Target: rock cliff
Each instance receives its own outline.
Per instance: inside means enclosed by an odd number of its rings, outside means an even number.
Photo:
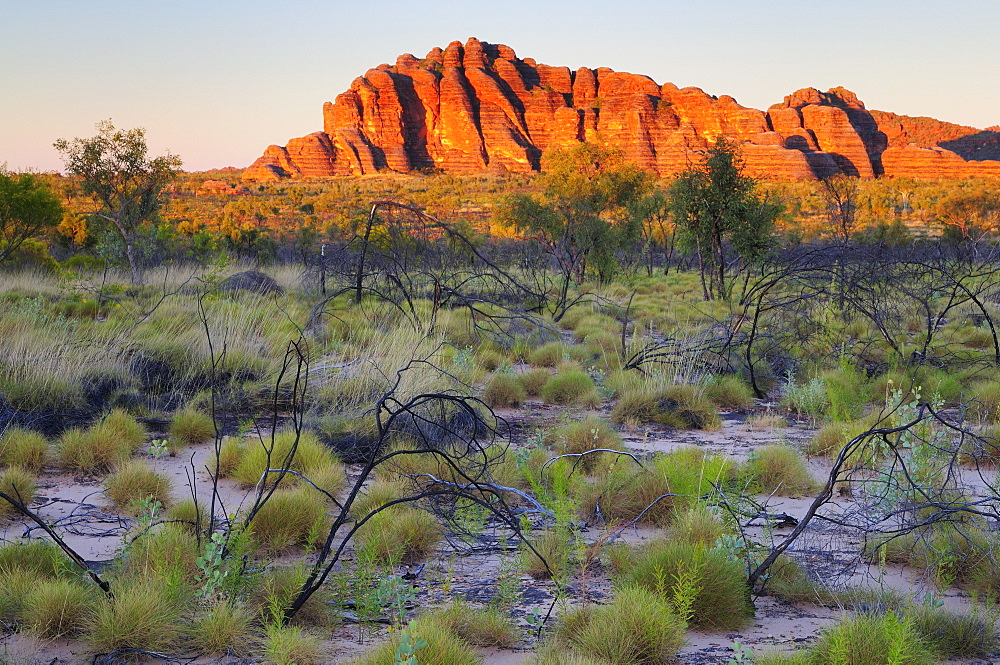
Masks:
[[[841,173],[869,178],[879,176],[1000,175],[1000,161],[982,161],[1000,159],[1000,133],[866,109],[854,94],[840,87],[824,92],[809,88],[797,91],[765,112],[740,105],[730,96],[714,97],[695,87],[680,89],[670,83],[659,85],[648,77],[601,68],[573,70],[536,63],[532,58],[518,58],[512,48],[471,38],[464,44],[454,41],[444,49],[434,48],[422,59],[406,54],[366,72],[323,108],[323,131],[290,140],[285,147],[272,145],[244,172],[244,179],[253,180],[371,174],[385,169],[404,173],[428,168],[463,174],[491,170],[522,172],[538,170],[542,152],[582,141],[601,141],[620,148],[633,162],[663,177],[682,171],[721,135],[739,144],[749,174],[763,179],[790,180],[813,179]]]

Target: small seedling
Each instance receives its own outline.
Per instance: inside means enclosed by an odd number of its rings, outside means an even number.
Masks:
[[[166,439],[152,439],[148,448],[148,453],[157,460],[162,457],[168,452],[167,441]]]
[[[401,633],[399,646],[397,648],[395,656],[395,665],[419,665],[416,652],[427,646],[427,640],[413,637],[414,624],[411,622],[408,628]]]
[[[750,665],[753,661],[753,657],[751,649],[738,641],[734,641],[732,647],[734,654],[729,660],[727,665]]]

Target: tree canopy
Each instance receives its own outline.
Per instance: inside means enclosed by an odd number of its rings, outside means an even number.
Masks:
[[[5,168],[0,167],[0,263],[6,260],[18,250],[26,240],[36,237],[46,229],[54,227],[61,221],[63,210],[61,203],[45,183],[34,174],[27,173],[17,174],[7,172]]]
[[[678,238],[684,250],[695,253],[698,259],[704,296],[707,300],[716,297],[729,298],[730,286],[727,276],[732,267],[726,255],[727,243],[736,254],[736,264],[752,262],[762,257],[771,244],[771,232],[782,207],[757,193],[757,181],[742,174],[742,162],[735,147],[721,136],[708,152],[705,161],[684,171],[670,187],[670,209],[678,230]]]
[[[149,158],[144,129],[117,130],[110,120],[98,123],[96,136],[84,139],[76,138],[71,141],[60,139],[53,146],[62,153],[69,173],[79,177],[84,194],[92,195],[98,207],[92,214],[111,224],[122,243],[133,282],[140,282],[140,277],[135,255],[135,243],[137,232],[142,224],[153,220],[160,207],[160,196],[164,187],[176,177],[181,161],[178,156],[170,154]]]

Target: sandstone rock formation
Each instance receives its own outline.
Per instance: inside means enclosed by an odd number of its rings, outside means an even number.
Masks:
[[[940,123],[937,130],[908,117],[868,110],[854,94],[840,87],[824,93],[811,88],[797,91],[766,112],[742,106],[729,96],[714,97],[695,87],[680,89],[669,83],[661,85],[642,75],[599,69],[554,67],[516,56],[512,48],[471,39],[431,50],[422,60],[407,53],[366,73],[323,109],[323,131],[289,141],[286,147],[272,145],[242,176],[251,180],[372,174],[385,169],[404,173],[428,168],[461,174],[489,170],[524,172],[539,170],[542,152],[582,141],[601,141],[620,148],[635,163],[663,177],[682,171],[721,135],[739,144],[748,174],[765,179],[789,180],[812,179],[843,173],[869,178],[885,174],[935,178],[941,175],[992,175],[1000,173],[1000,163],[979,161],[1000,158],[1000,133]]]

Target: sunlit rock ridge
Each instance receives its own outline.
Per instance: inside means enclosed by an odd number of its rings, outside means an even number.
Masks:
[[[868,178],[885,175],[923,178],[979,176],[1000,177],[1000,128],[980,130],[934,120],[867,110],[855,94],[843,88],[798,90],[766,111],[745,107],[729,96],[714,97],[695,87],[680,88],[670,83],[658,84],[647,76],[610,70],[550,66],[517,56],[511,47],[471,39],[431,50],[422,60],[408,53],[364,73],[323,109],[323,130],[270,147],[243,174],[247,180],[363,175],[387,170],[405,173],[433,168],[454,174],[493,171],[529,172],[539,170],[542,152],[583,141],[597,141],[620,148],[632,162],[663,177],[686,169],[720,135],[739,145],[749,175],[770,180],[811,180],[841,173]]]

